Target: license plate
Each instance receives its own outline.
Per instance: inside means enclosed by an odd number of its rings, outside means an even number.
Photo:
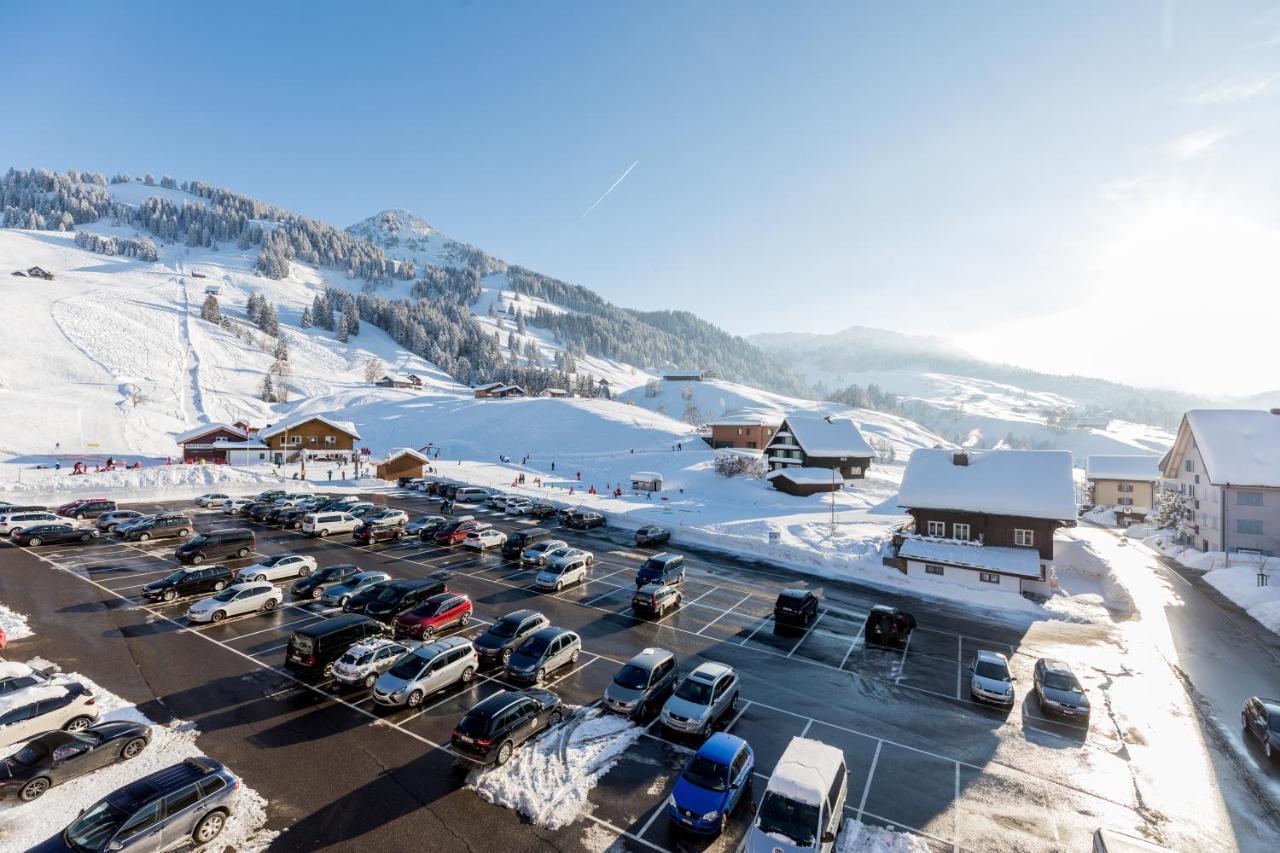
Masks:
[[[474,740],[470,737],[465,735],[459,734],[457,736],[460,741],[470,744],[474,744]]]
[[[681,817],[680,819],[683,824],[690,826],[694,825],[691,819],[685,817]]]

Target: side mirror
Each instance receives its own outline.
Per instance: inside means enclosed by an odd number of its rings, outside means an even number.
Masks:
[[[967,668],[969,672],[973,672],[974,671],[974,667],[971,665],[968,667]]]
[[[112,841],[107,848],[110,851],[118,851],[123,849],[123,844],[118,841]]]

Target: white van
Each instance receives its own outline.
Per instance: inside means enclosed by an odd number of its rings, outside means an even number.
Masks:
[[[484,488],[470,486],[466,487],[461,487],[456,490],[454,498],[454,503],[482,503],[488,500],[490,496],[490,492]]]
[[[334,533],[348,533],[354,531],[361,523],[360,519],[348,513],[335,512],[309,513],[303,517],[301,528],[302,532],[315,536],[324,537]]]
[[[0,514],[0,535],[7,536],[30,527],[46,524],[63,523],[74,526],[78,523],[72,519],[66,518],[47,511],[27,511],[8,514]]]
[[[839,749],[811,739],[795,737],[790,742],[771,774],[750,832],[746,853],[773,853],[779,851],[833,851],[841,824],[847,793],[847,770],[843,754]]]

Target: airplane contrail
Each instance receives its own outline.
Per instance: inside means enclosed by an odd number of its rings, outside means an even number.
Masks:
[[[556,245],[562,240],[596,208],[631,172],[639,164],[639,160],[635,160],[594,203],[557,238]]]

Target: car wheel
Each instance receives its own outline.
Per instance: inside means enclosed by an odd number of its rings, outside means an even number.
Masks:
[[[471,619],[471,613],[464,613],[460,618],[459,623],[460,628],[465,628],[468,626]]]
[[[339,602],[339,606],[345,609],[350,597],[348,596],[343,596]]]
[[[322,589],[318,586],[312,590],[310,596],[314,600],[318,600],[322,597],[323,593]]]
[[[163,600],[167,601],[172,601],[176,599],[177,594],[176,590],[172,589],[166,589],[162,595]]]
[[[510,758],[513,751],[514,747],[511,741],[504,741],[502,745],[500,746],[495,758],[495,762],[497,766],[501,766],[507,763]]]
[[[135,738],[126,743],[120,754],[122,759],[127,760],[135,757],[143,751],[147,744],[146,740],[142,738]]]
[[[364,688],[372,688],[376,681],[377,676],[372,673],[367,675],[363,681]]]
[[[86,543],[90,542],[93,537],[90,533],[86,533],[81,535],[80,540],[82,543]]]
[[[151,537],[149,533],[142,532],[138,536],[138,541],[144,542],[150,540]]]
[[[37,537],[34,537],[28,540],[28,545],[32,547],[37,547],[41,544],[41,540]]]
[[[223,621],[226,617],[225,611],[221,610],[217,610],[212,614],[211,619],[215,623]]]
[[[237,556],[242,559],[247,557],[250,553],[250,549],[242,547],[237,552]]]
[[[254,582],[264,582],[268,579],[265,574],[259,574],[255,576],[248,579],[249,581]]]
[[[461,677],[462,682],[469,683],[473,678],[475,673],[473,667],[468,666],[464,670]]]
[[[312,570],[310,566],[304,565],[299,569],[299,577],[306,577],[310,574]]]
[[[542,684],[546,679],[546,668],[539,668],[536,673],[535,678],[537,683]]]
[[[322,529],[317,532],[318,536],[322,538],[327,537],[329,533],[328,529]]]
[[[507,665],[512,654],[512,649],[507,648],[502,651],[501,655],[501,659],[503,666]]]
[[[1273,757],[1272,753],[1272,749],[1269,739],[1264,745],[1264,752],[1266,756],[1269,760]]]
[[[19,797],[22,801],[29,802],[37,799],[45,793],[50,786],[50,780],[43,777],[38,777],[27,782],[20,790]]]
[[[263,606],[263,610],[267,612],[274,611],[277,605],[277,601],[273,598],[269,598],[264,602]]]
[[[421,635],[424,640],[434,637],[436,628],[434,626],[426,625],[428,626],[423,626]]]
[[[555,587],[555,592],[559,593],[563,588],[563,584],[559,582],[558,581]]]
[[[179,530],[177,534],[179,538],[185,538],[190,535],[190,530],[185,528]]]
[[[408,707],[415,708],[421,704],[424,698],[423,692],[419,690],[413,690],[408,697],[407,702]]]
[[[1248,721],[1247,716],[1242,710],[1241,715],[1241,726],[1247,733],[1248,729]]]
[[[557,708],[550,713],[548,720],[548,727],[554,727],[560,725],[563,720],[563,712]]]
[[[719,831],[722,835],[727,831],[729,824],[729,813],[726,811],[721,814],[719,825]]]
[[[580,649],[575,649],[572,654],[570,659],[570,663],[575,663],[579,660],[580,654]]]
[[[331,678],[333,671],[333,663],[331,662],[326,664],[325,664],[322,671],[325,678]]]
[[[214,591],[220,591],[224,589],[226,585],[225,581],[219,580],[214,583],[213,587]]]
[[[92,724],[93,720],[87,716],[77,716],[65,723],[62,729],[68,732],[78,732],[83,730]]]
[[[225,812],[217,811],[206,815],[196,826],[192,834],[194,846],[198,847],[208,843],[218,836],[225,826],[226,820]]]
[[[730,704],[730,712],[736,711],[738,705],[739,699],[739,695],[736,691],[732,697]]]
[[[203,562],[204,558],[202,554],[196,553],[191,559],[191,563],[194,565],[198,565]]]

